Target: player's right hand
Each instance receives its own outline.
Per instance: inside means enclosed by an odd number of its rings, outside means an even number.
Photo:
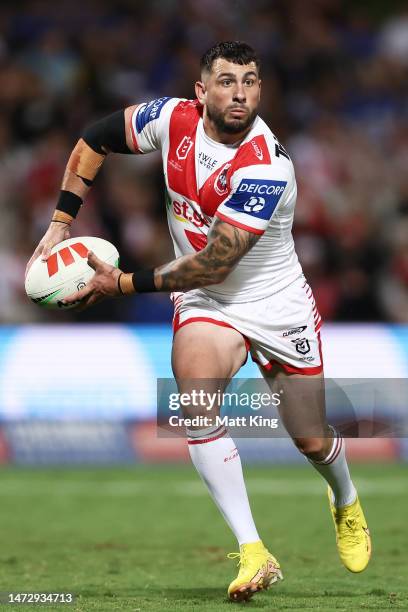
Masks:
[[[25,276],[26,276],[31,266],[36,259],[41,256],[42,261],[46,261],[50,255],[51,249],[62,241],[70,238],[70,226],[59,222],[51,222],[49,227],[35,250],[26,267]]]

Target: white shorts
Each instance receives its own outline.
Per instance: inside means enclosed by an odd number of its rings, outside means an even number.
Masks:
[[[320,335],[319,331],[322,323],[311,289],[302,275],[286,288],[266,298],[248,303],[224,304],[207,296],[204,292],[198,289],[183,293],[173,293],[171,297],[174,303],[173,329],[175,334],[181,327],[194,322],[202,321],[233,328],[241,333],[244,338],[247,350],[251,353],[252,360],[268,372],[275,367],[290,373],[313,375],[323,371],[323,364]]]

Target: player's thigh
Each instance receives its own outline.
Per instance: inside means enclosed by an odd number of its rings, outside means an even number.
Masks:
[[[193,322],[179,329],[174,336],[172,355],[172,367],[180,393],[190,393],[194,390],[209,393],[223,392],[229,381],[245,362],[247,353],[244,338],[239,332],[232,328],[220,326],[205,322]],[[185,414],[191,417],[191,411],[186,407]],[[195,406],[194,414],[200,413],[199,408]],[[220,408],[215,404],[215,409]],[[203,407],[201,412],[207,408]]]
[[[283,371],[279,371],[273,375],[262,371],[264,378],[273,393],[279,393],[280,401],[278,408],[281,421],[288,433],[300,449],[306,452],[314,452],[326,446],[324,440],[332,438],[332,432],[328,426],[326,417],[324,373],[313,375],[289,374]]]
[[[245,361],[247,353],[243,336],[235,329],[228,327],[220,326],[205,322],[193,322],[179,329],[176,333],[173,340],[172,361],[173,372],[176,378],[205,378],[226,379],[235,375]]]

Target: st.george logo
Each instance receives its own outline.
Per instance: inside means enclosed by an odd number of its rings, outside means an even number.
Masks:
[[[193,140],[188,136],[184,136],[177,148],[176,151],[177,158],[180,160],[184,160],[187,156],[193,145]]]
[[[89,249],[83,244],[78,242],[62,249],[53,254],[48,258],[47,263],[47,268],[49,277],[50,277],[57,273],[59,268],[58,257],[59,256],[65,266],[72,265],[75,261],[74,257],[71,251],[71,249],[78,254],[81,258],[87,258]]]

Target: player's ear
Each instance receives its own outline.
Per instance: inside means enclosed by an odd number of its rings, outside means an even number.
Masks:
[[[197,98],[203,106],[206,100],[206,89],[205,84],[201,81],[197,81],[195,84],[195,93]]]
[[[260,101],[261,91],[262,81],[263,80],[259,79],[259,99]]]

